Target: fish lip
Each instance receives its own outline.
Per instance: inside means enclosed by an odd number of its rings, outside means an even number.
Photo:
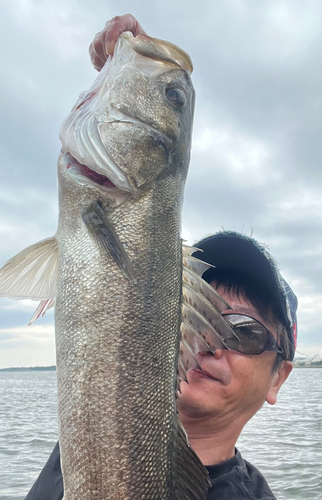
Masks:
[[[64,162],[70,178],[75,182],[88,187],[95,188],[103,192],[108,193],[114,194],[118,192],[128,195],[130,192],[123,190],[114,184],[107,176],[102,174],[98,172],[93,168],[81,163],[66,149],[62,149],[62,153],[64,156]],[[99,180],[103,181],[104,176],[109,185],[101,183],[100,184]],[[92,171],[93,176],[89,175]],[[76,177],[75,173],[77,173],[77,179]]]

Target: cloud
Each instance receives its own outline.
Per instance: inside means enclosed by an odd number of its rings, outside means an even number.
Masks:
[[[9,0],[4,0],[3,4],[7,10],[11,20],[16,29],[37,40],[42,39],[44,46],[50,46],[53,51],[56,51],[58,57],[65,59],[69,59],[83,56],[83,40],[86,35],[91,36],[89,29],[95,16],[87,9],[85,10],[81,8],[79,2],[72,0],[68,3],[59,0],[54,4],[48,0],[44,0],[40,3],[32,0],[15,0],[14,3]],[[22,50],[23,48],[17,42],[14,47]],[[16,37],[13,42],[18,41]]]
[[[102,29],[106,20],[119,13],[132,11],[151,35],[170,40],[185,49],[192,57],[195,69],[192,75],[197,95],[191,165],[186,186],[183,216],[183,236],[191,242],[223,228],[242,231],[267,244],[300,300],[299,312],[300,336],[307,345],[320,345],[321,315],[319,307],[322,291],[321,253],[322,249],[321,154],[321,18],[321,2],[314,0],[304,4],[301,0],[224,0],[216,3],[200,0],[197,5],[177,0],[131,2],[127,0],[91,3],[87,0],[57,1],[3,0],[0,40],[5,49],[0,53],[1,157],[0,184],[0,259],[2,263],[30,244],[53,235],[56,230],[58,213],[56,167],[60,146],[58,134],[61,123],[75,102],[79,93],[90,86],[96,74],[89,63],[88,46],[96,32]],[[1,299],[0,326],[10,330],[29,321],[29,304],[10,306]],[[46,315],[41,325],[48,328],[53,316]]]
[[[20,366],[43,366],[55,364],[54,325],[33,325],[29,327],[24,326],[8,328],[1,328],[0,331],[1,368]]]

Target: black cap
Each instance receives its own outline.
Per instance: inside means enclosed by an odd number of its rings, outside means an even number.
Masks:
[[[270,298],[273,309],[281,320],[287,331],[291,347],[288,359],[293,360],[297,341],[297,322],[296,313],[298,301],[295,295],[280,273],[277,264],[264,246],[260,245],[255,239],[233,231],[223,231],[207,237],[193,245],[204,252],[195,252],[193,256],[210,264],[219,270],[223,269],[237,272],[246,275],[255,280]],[[203,277],[209,284],[215,276],[216,270],[210,268],[204,273]]]

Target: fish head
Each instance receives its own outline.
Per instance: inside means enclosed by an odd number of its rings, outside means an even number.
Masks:
[[[109,59],[91,88],[88,92],[83,93],[61,127],[60,136],[63,147],[60,169],[84,189],[97,189],[100,194],[112,199],[117,204],[130,195],[135,199],[152,188],[158,180],[171,176],[179,176],[185,181],[190,154],[194,104],[194,91],[190,76],[192,66],[189,56],[183,51],[171,43],[145,37],[135,37],[130,33],[123,33],[118,40],[113,57]]]

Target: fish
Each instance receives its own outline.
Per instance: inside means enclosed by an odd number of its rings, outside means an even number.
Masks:
[[[221,318],[220,312],[230,306],[201,278],[208,265],[192,255],[197,249],[181,243],[181,208],[190,155],[195,95],[191,79],[192,64],[188,55],[170,42],[123,33],[118,40],[113,57],[109,59],[90,89],[82,94],[62,125],[60,133],[62,149],[58,162],[59,218],[56,234],[23,250],[4,265],[0,272],[0,295],[20,299],[28,298],[41,301],[31,321],[37,319],[55,305],[55,321],[58,398],[59,437],[65,500],[203,500],[210,486],[207,471],[189,444],[187,436],[178,418],[176,401],[188,370],[199,366],[196,353],[201,350],[213,351],[222,346],[230,328]]]

